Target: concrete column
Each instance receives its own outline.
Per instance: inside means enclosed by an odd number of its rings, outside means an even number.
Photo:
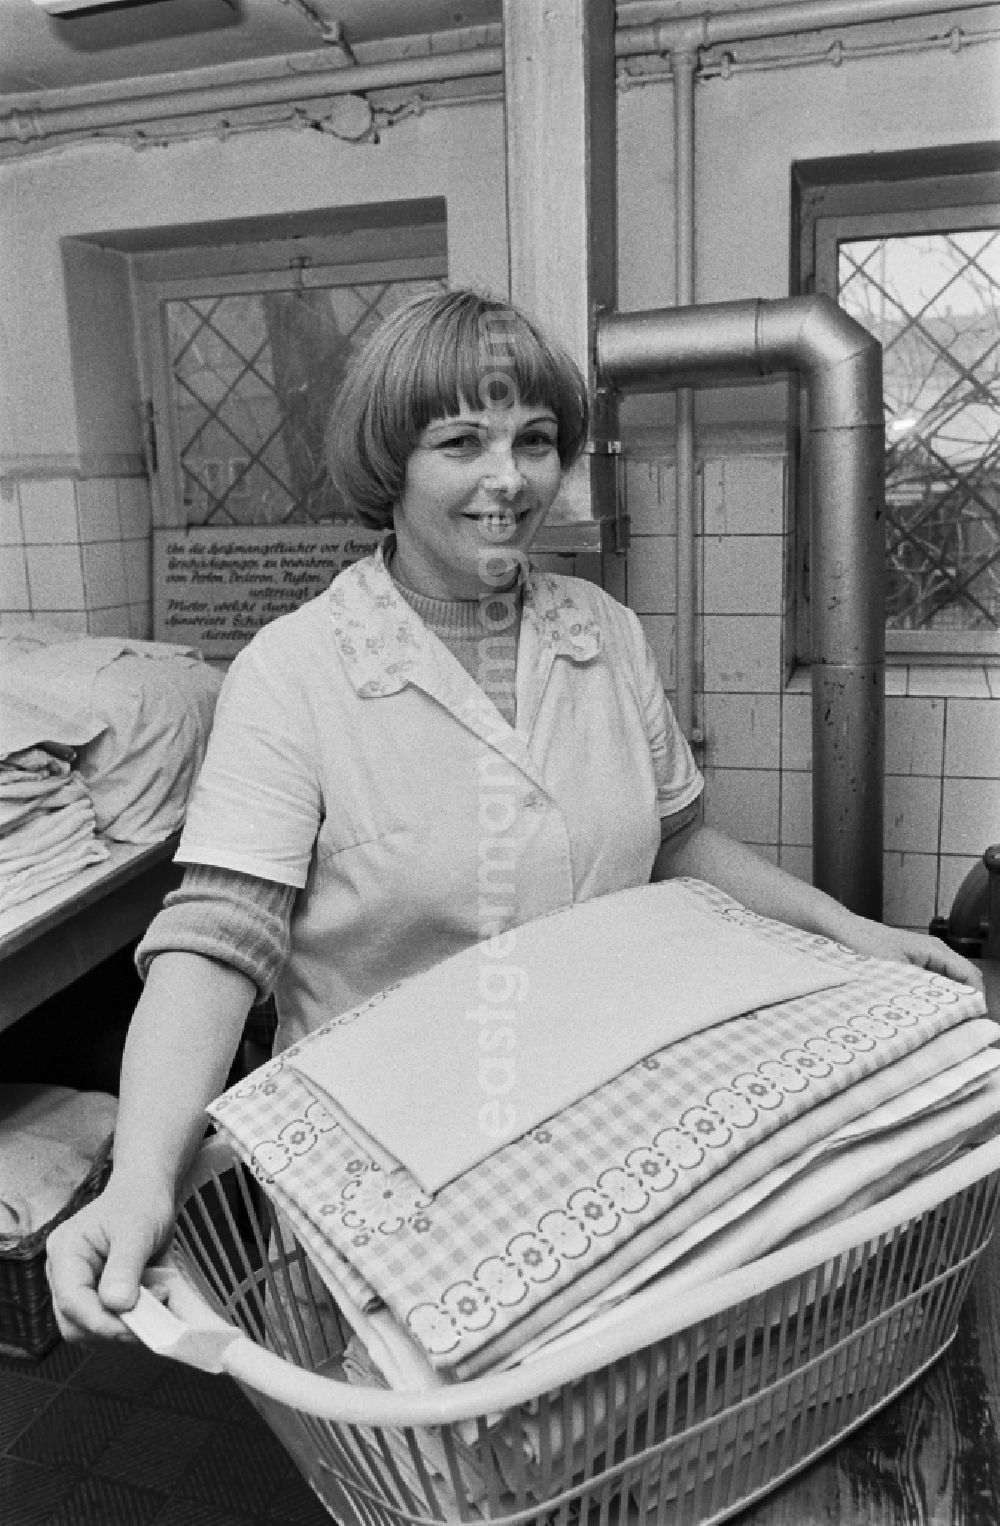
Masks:
[[[508,234],[511,296],[569,351],[588,378],[593,413],[592,436],[599,449],[583,459],[554,506],[549,523],[602,517],[613,513],[614,458],[599,450],[600,442],[617,437],[617,405],[613,392],[597,389],[594,356],[596,313],[613,310],[616,300],[616,121],[613,0],[504,0],[504,56]]]

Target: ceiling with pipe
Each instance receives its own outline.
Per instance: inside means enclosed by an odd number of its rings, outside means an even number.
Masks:
[[[77,91],[135,80],[138,86],[163,76],[205,68],[262,71],[268,64],[313,67],[324,61],[372,63],[436,52],[498,45],[503,0],[0,0],[0,108],[45,100],[52,92]],[[616,8],[619,27],[705,15],[731,14],[756,8],[760,0],[619,0]],[[772,7],[796,0],[768,0]]]

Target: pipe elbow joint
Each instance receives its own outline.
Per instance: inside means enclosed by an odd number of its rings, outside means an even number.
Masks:
[[[881,430],[883,423],[882,347],[878,340],[829,296],[818,295],[802,300],[802,318],[797,340],[800,368],[809,373],[812,381],[811,396],[816,424],[827,427],[871,426]]]

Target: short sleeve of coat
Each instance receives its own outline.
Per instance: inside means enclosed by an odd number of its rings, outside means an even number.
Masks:
[[[323,809],[313,719],[302,672],[310,666],[301,656],[296,662],[267,628],[233,662],[223,686],[206,755],[189,804],[177,860],[186,864],[208,864],[298,888],[305,885]]]
[[[657,663],[638,618],[629,610],[627,614],[633,642],[640,700],[643,710],[656,781],[658,810],[661,820],[682,811],[698,799],[703,789],[704,781],[666,697]]]

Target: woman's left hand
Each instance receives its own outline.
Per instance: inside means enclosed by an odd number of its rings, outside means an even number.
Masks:
[[[984,987],[983,977],[979,969],[967,959],[953,950],[942,940],[931,935],[859,919],[859,929],[849,940],[850,946],[858,952],[884,959],[903,961],[947,976],[982,991]]]

